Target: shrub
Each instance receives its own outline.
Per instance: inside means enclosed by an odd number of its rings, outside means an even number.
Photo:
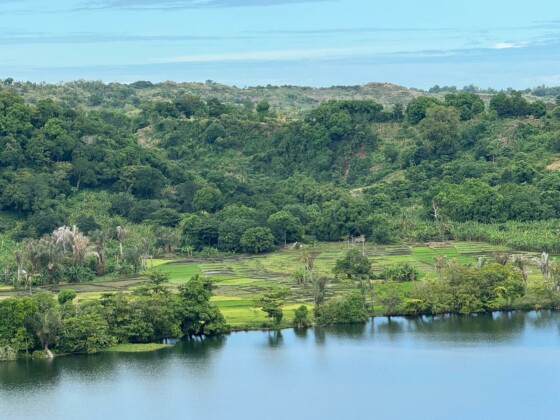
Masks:
[[[390,267],[384,269],[382,276],[386,280],[402,282],[410,281],[414,281],[418,279],[419,272],[411,263],[407,262],[397,263]]]
[[[307,307],[304,305],[302,305],[296,309],[294,313],[294,319],[293,321],[297,326],[299,328],[307,327],[311,325],[311,321],[309,319],[309,311]]]
[[[10,361],[15,360],[17,356],[17,352],[14,348],[9,345],[5,344],[6,345],[0,345],[0,361]]]
[[[367,313],[361,297],[355,293],[347,296],[334,298],[321,305],[317,305],[314,311],[317,324],[326,325],[352,323],[362,323],[367,321]]]

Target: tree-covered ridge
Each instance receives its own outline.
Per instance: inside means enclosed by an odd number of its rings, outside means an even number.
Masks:
[[[106,273],[139,271],[142,257],[181,248],[185,252],[265,252],[288,242],[335,241],[360,234],[377,243],[455,239],[474,239],[513,244],[519,249],[560,250],[555,224],[560,214],[560,175],[554,170],[560,150],[560,107],[539,101],[529,102],[519,93],[496,94],[487,106],[475,92],[446,93],[442,99],[421,96],[404,105],[386,107],[372,100],[328,101],[296,118],[285,118],[264,100],[255,107],[186,95],[173,100],[140,102],[138,112],[69,108],[47,98],[31,105],[14,92],[1,92],[0,97],[0,186],[1,226],[7,239],[18,243],[21,265],[13,252],[2,262],[5,282],[21,281],[19,265],[37,281],[53,282],[71,278],[83,279]],[[86,254],[78,260],[56,242],[52,232],[64,226],[76,226],[84,237]],[[107,262],[100,269],[99,253]]]
[[[91,109],[110,108],[133,112],[139,109],[143,103],[157,101],[174,101],[186,95],[198,96],[206,101],[214,97],[222,102],[248,106],[264,100],[271,104],[280,113],[290,115],[299,115],[329,100],[365,100],[372,99],[389,108],[398,103],[405,105],[412,100],[420,96],[428,96],[440,99],[447,93],[477,93],[487,103],[498,91],[492,88],[482,89],[472,85],[459,88],[452,86],[435,86],[426,91],[385,83],[370,83],[352,86],[335,86],[320,88],[288,85],[284,86],[259,86],[239,87],[225,85],[208,80],[204,83],[197,82],[183,83],[169,81],[158,83],[139,81],[128,84],[81,80],[57,84],[17,81],[12,78],[6,78],[0,81],[0,89],[16,93],[24,97],[26,102],[35,104],[42,99],[52,99],[67,107],[79,107]],[[542,99],[552,103],[560,93],[560,87],[539,86],[534,88],[523,90],[523,95],[530,100]],[[512,92],[508,88],[505,93]]]

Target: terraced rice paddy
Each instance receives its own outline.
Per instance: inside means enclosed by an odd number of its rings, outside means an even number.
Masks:
[[[287,286],[291,292],[284,309],[284,320],[293,319],[293,311],[301,304],[312,306],[312,290],[310,285],[304,286],[298,285],[292,275],[301,266],[302,250],[287,248],[266,255],[236,255],[207,258],[185,259],[179,258],[153,260],[153,269],[159,269],[169,274],[170,288],[176,288],[197,274],[212,277],[216,287],[213,300],[220,308],[230,324],[235,328],[252,328],[259,327],[267,322],[264,312],[254,308],[253,300],[275,286]],[[477,242],[449,242],[451,243],[406,244],[387,246],[366,245],[363,250],[371,261],[374,273],[379,274],[386,268],[396,263],[407,262],[415,266],[423,277],[435,272],[435,258],[440,257],[454,259],[463,264],[475,264],[478,258],[482,257],[491,261],[498,254],[513,251],[506,247]],[[117,278],[110,276],[91,282],[67,285],[61,284],[42,288],[56,292],[64,288],[72,288],[78,291],[78,299],[95,298],[106,292],[129,291],[143,282],[143,278]],[[321,243],[307,246],[308,251],[318,253],[315,262],[315,273],[331,277],[336,260],[344,256],[350,246],[345,242],[337,243]],[[327,297],[356,291],[356,285],[348,281],[332,281],[327,286]],[[5,288],[0,291],[0,298],[26,292]],[[376,293],[383,293],[385,285],[380,280],[376,285]],[[536,267],[532,267],[530,278],[539,278],[540,272]],[[403,293],[412,287],[412,283],[399,283]]]
[[[210,260],[191,260],[173,261],[157,267],[169,274],[171,284],[176,285],[186,282],[192,275],[199,274],[211,277],[214,281],[216,286],[214,301],[220,308],[230,324],[236,327],[258,327],[266,321],[265,314],[253,307],[253,299],[275,286],[288,286],[292,294],[284,310],[286,319],[291,318],[295,309],[301,304],[312,305],[312,291],[310,286],[305,287],[297,285],[291,274],[301,266],[302,250],[287,248],[270,254],[256,256],[242,255],[217,258]],[[457,242],[440,244],[406,245],[383,246],[365,245],[364,252],[371,261],[375,273],[380,273],[387,267],[399,262],[410,262],[424,275],[435,271],[434,259],[439,256],[455,259],[464,264],[474,264],[479,257],[493,258],[495,254],[511,251],[506,247],[474,242]],[[348,249],[348,243],[321,243],[313,246],[309,246],[307,250],[319,253],[315,261],[315,272],[330,276],[337,260],[342,257]],[[345,293],[355,290],[355,285],[344,281],[328,283],[327,296]],[[400,285],[405,292],[412,285],[404,283]],[[384,288],[380,281],[378,288]]]

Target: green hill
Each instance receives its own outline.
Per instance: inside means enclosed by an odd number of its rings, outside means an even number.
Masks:
[[[6,258],[1,262],[6,283],[17,278],[15,248],[26,256],[25,269],[38,275],[36,282],[53,282],[69,278],[89,278],[109,272],[131,272],[139,270],[142,256],[181,250],[186,253],[243,252],[263,253],[287,242],[337,241],[361,235],[378,244],[440,240],[482,240],[518,249],[560,251],[557,222],[560,215],[560,174],[555,170],[560,154],[560,110],[554,102],[528,101],[522,92],[496,93],[486,103],[478,94],[441,89],[429,95],[391,85],[380,84],[322,89],[275,87],[241,89],[214,84],[137,83],[130,85],[78,82],[58,85],[6,84],[0,93],[0,226]],[[49,239],[39,240],[61,226],[75,226],[87,237],[88,250],[107,254],[103,264],[86,253],[77,273],[41,254],[31,258],[32,246],[49,246]],[[118,238],[116,227],[120,225],[126,239]],[[126,243],[124,254],[118,243]]]

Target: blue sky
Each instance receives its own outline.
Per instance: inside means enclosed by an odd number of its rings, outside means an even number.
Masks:
[[[18,80],[58,82],[79,79],[130,82],[137,80],[214,81],[240,86],[275,84],[323,86],[386,82],[425,89],[436,84],[464,86],[471,83],[481,87],[520,88],[541,85],[560,85],[560,7],[557,0],[541,0],[537,3],[514,0],[472,0],[468,2],[405,0],[396,1],[356,0],[60,0],[47,3],[43,0],[0,0],[0,78],[11,76]]]

